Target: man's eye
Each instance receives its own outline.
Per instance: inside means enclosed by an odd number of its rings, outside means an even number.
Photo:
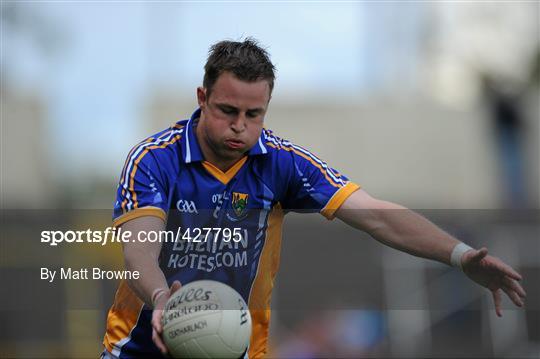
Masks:
[[[235,113],[235,110],[234,109],[226,108],[221,108],[221,111],[226,114],[231,114]]]
[[[254,112],[248,112],[246,113],[247,117],[254,118],[256,118],[258,115],[258,113]]]

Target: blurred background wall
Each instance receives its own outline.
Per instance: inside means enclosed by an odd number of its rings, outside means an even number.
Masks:
[[[3,209],[108,209],[112,206],[117,181],[127,152],[136,142],[190,115],[196,106],[195,89],[201,84],[208,47],[216,41],[254,36],[268,49],[279,73],[266,123],[275,133],[310,149],[374,195],[417,209],[538,209],[540,204],[539,118],[540,11],[538,2],[520,2],[314,3],[157,3],[25,2],[3,1],[1,5],[1,205]],[[78,356],[77,348],[89,348],[84,355],[98,349],[104,315],[112,289],[107,285],[96,294],[102,307],[88,319],[95,323],[77,338],[87,345],[72,345],[68,356]],[[4,337],[2,346],[12,355],[21,354],[12,337]],[[56,337],[47,344],[56,347],[49,353],[66,353]],[[61,319],[67,328],[73,327],[73,316]],[[94,260],[120,266],[96,254]],[[370,322],[369,312],[357,320]],[[537,257],[527,266],[538,268]],[[376,258],[384,262],[384,254],[377,252]],[[2,258],[2,267],[8,267],[8,259]],[[383,353],[400,356],[387,348]],[[392,330],[380,334],[387,339]]]

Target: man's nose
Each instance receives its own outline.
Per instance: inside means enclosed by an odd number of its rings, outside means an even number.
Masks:
[[[231,128],[235,133],[239,133],[244,131],[245,129],[245,114],[241,113],[240,113],[232,120],[231,124]]]

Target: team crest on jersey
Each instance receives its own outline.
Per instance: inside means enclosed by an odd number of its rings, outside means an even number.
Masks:
[[[229,219],[233,221],[238,221],[245,218],[247,215],[247,203],[249,196],[247,193],[233,192],[232,195],[231,206],[234,212],[235,218],[228,214]]]
[[[233,210],[237,217],[242,217],[245,213],[247,208],[247,204],[249,195],[244,193],[234,192],[232,194],[232,202],[231,202]]]

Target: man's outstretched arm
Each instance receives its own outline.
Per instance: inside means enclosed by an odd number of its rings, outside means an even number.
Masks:
[[[380,242],[396,249],[421,257],[436,260],[450,265],[452,253],[456,249],[454,254],[466,275],[475,282],[489,289],[493,296],[497,315],[502,316],[501,303],[501,289],[518,306],[522,307],[526,293],[518,282],[522,276],[498,258],[490,256],[486,248],[466,250],[461,256],[456,247],[460,242],[422,216],[402,206],[389,202],[376,199],[363,190],[358,190],[349,196],[336,212],[336,216],[346,223],[369,234]]]
[[[159,266],[158,260],[162,244],[159,242],[147,242],[131,241],[132,238],[138,238],[138,233],[142,231],[148,232],[153,231],[158,232],[165,229],[165,223],[162,219],[152,216],[145,216],[136,218],[121,225],[123,231],[131,231],[132,235],[129,242],[123,244],[123,252],[125,265],[128,270],[137,270],[142,274],[138,280],[132,279],[127,282],[136,295],[153,309],[151,324],[153,329],[152,338],[154,342],[163,354],[167,354],[167,349],[161,338],[162,332],[161,318],[163,309],[167,301],[172,294],[182,286],[177,280],[169,288],[167,282],[163,273]]]

